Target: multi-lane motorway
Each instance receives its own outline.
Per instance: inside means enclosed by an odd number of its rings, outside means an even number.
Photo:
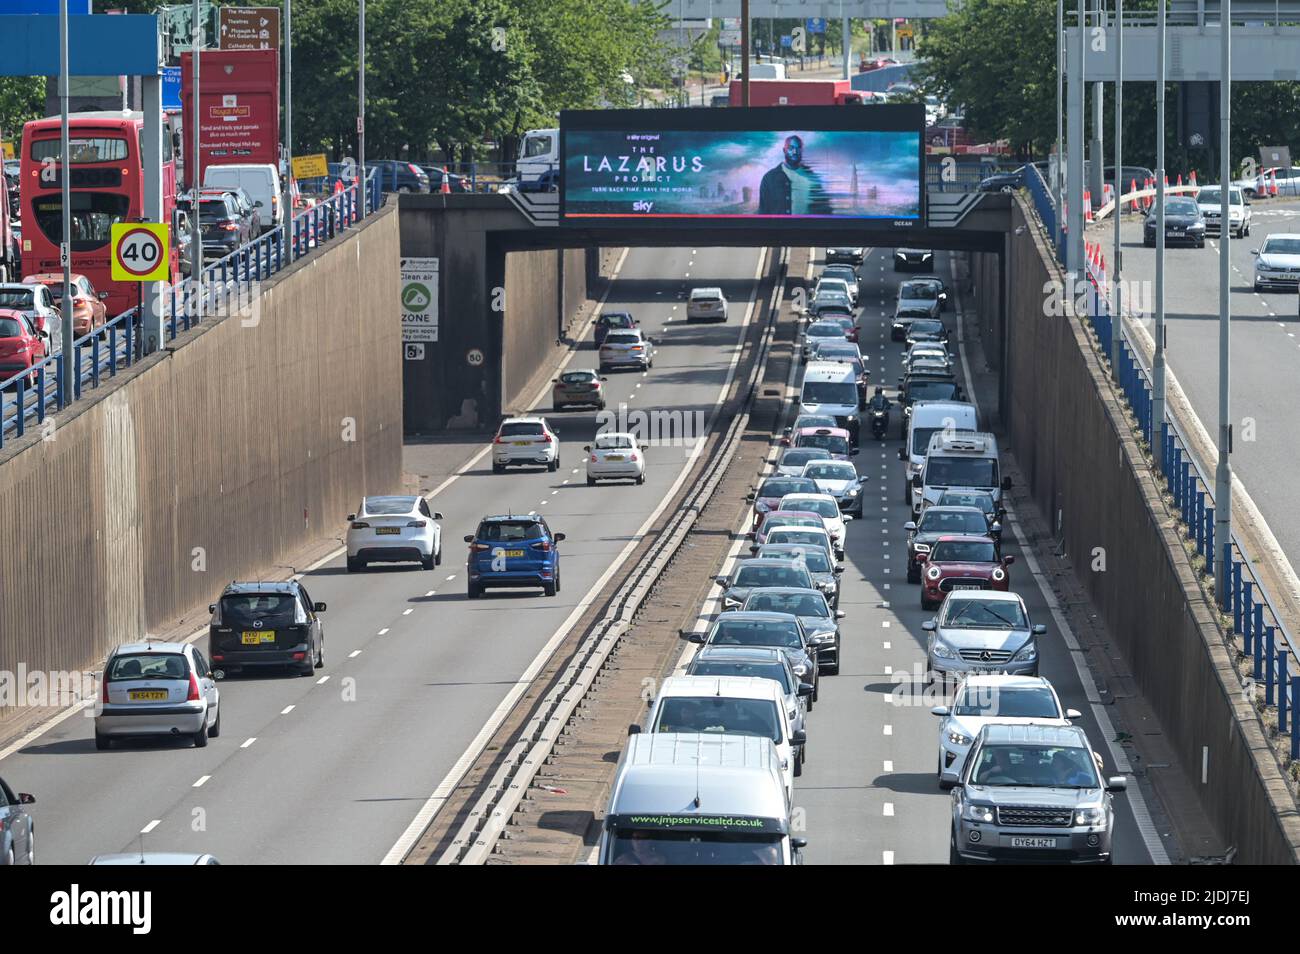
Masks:
[[[644,527],[687,463],[688,447],[655,449],[644,485],[585,485],[582,448],[595,435],[595,412],[572,411],[550,416],[562,439],[561,469],[553,475],[540,468],[493,475],[483,457],[435,495],[431,506],[443,513],[444,565],[430,572],[402,565],[349,576],[340,555],[304,576],[311,598],[326,603],[326,667],[310,679],[278,674],[222,681],[222,735],[203,750],[165,742],[120,743],[108,752],[95,751],[92,720],[77,713],[0,760],[0,773],[12,787],[37,794],[36,832],[41,863],[83,864],[95,853],[137,849],[213,852],[224,863],[378,863],[386,857],[546,646],[576,618],[601,579]],[[662,343],[652,371],[609,374],[609,406],[711,413],[728,377],[763,258],[759,250],[640,249],[630,252],[610,293],[610,305],[626,305]],[[540,511],[556,531],[563,531],[563,591],[552,600],[530,591],[503,591],[472,602],[465,598],[463,536],[473,532],[481,515],[509,511]],[[696,279],[723,286],[734,309],[727,325],[686,326],[680,292]],[[595,366],[594,348],[588,339],[569,366]],[[550,415],[549,392],[536,409]]]

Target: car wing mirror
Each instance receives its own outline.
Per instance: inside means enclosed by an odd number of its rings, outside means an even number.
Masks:
[[[1114,776],[1107,779],[1106,791],[1112,793],[1118,793],[1126,791],[1127,787],[1127,779],[1122,776]]]
[[[628,725],[627,734],[629,736],[640,734],[642,730],[640,725],[636,723]]]
[[[214,603],[208,606],[209,613],[213,613],[216,611],[217,605]]]
[[[1013,485],[1012,479],[1009,475],[1002,479],[1000,486],[1002,490],[1006,491],[1011,489]]]
[[[591,445],[584,445],[584,451],[589,452],[591,452],[592,448]]]
[[[915,521],[908,521],[903,525],[903,529],[910,532],[914,532],[917,528]]]
[[[327,611],[327,604],[324,602],[316,602],[314,605],[314,612],[322,613]]]
[[[1047,631],[1047,628],[1045,624],[1033,624],[1031,631],[1034,635],[1045,635]]]
[[[349,514],[346,519],[350,522],[355,520],[357,515],[354,512],[353,514]]]
[[[838,575],[843,573],[845,569],[845,565],[842,563],[836,563],[833,569],[833,573]]]
[[[811,683],[801,682],[797,691],[797,695],[804,698],[811,697],[815,688]]]
[[[1071,720],[1082,718],[1082,713],[1078,710],[1074,709],[1067,709],[1065,712],[1065,718]]]
[[[835,619],[840,620],[847,618],[847,611],[837,610],[835,613]]]
[[[805,730],[796,730],[790,734],[791,743],[794,745],[801,745],[807,742],[807,736]]]
[[[1004,557],[1003,561],[1005,565],[1012,565],[1015,561],[1015,556],[1009,555]]]
[[[900,461],[905,461],[908,459],[908,455],[906,447],[901,447],[898,452],[898,457]]]
[[[950,714],[950,708],[947,706],[936,706],[931,709],[931,713],[936,716],[945,717]]]
[[[554,534],[553,538],[556,543],[560,542],[567,539],[567,535],[563,532],[559,532]]]
[[[463,539],[467,543],[473,543],[475,538],[474,539],[474,535],[465,535]]]
[[[435,511],[431,517],[435,520],[443,520],[444,516],[441,512]]]
[[[36,800],[33,795],[26,793],[18,793],[18,796],[20,804],[34,804]]]
[[[937,627],[936,621],[932,619],[933,620],[928,620],[922,623],[922,630],[929,632],[934,632]]]

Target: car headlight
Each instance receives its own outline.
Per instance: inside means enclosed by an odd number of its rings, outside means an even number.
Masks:
[[[992,806],[971,804],[966,806],[963,814],[969,820],[978,822],[991,823],[994,821],[994,811]]]
[[[850,487],[845,492],[845,496],[854,497],[858,495],[860,491],[860,487]]]
[[[914,548],[917,553],[929,553],[931,550],[931,546],[926,544],[915,544]]]
[[[1188,227],[1190,231],[1203,230],[1205,226],[1204,223],[1195,223]]]
[[[950,659],[956,658],[956,652],[948,647],[940,641],[936,640],[933,645],[932,650],[933,655],[939,658]]]
[[[834,631],[827,631],[814,634],[811,638],[813,642],[819,644],[830,643],[834,641],[835,635]]]
[[[927,569],[926,574],[927,578],[931,580],[937,580],[942,576],[941,571],[937,566],[932,566]]]
[[[1090,825],[1101,825],[1104,821],[1104,813],[1102,809],[1098,808],[1081,808],[1074,811],[1074,825],[1079,826]]]
[[[993,569],[991,576],[993,580],[1000,582],[1006,578],[1006,571],[1000,567],[997,567]]]
[[[792,667],[795,674],[801,678],[808,674],[808,667],[802,663],[798,663]]]
[[[1036,643],[1032,640],[1021,648],[1013,657],[1013,661],[1028,661],[1036,658],[1037,653],[1036,648]]]
[[[958,746],[967,746],[973,742],[971,738],[966,736],[960,732],[955,730],[951,730],[947,732],[947,738],[950,744]]]
[[[931,253],[927,252],[921,255],[922,260],[928,259],[932,257]]]

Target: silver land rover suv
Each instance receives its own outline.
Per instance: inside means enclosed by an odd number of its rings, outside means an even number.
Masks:
[[[1103,780],[1098,757],[1093,753],[1082,727],[992,724],[982,727],[951,796],[950,864],[984,861],[1091,863],[1111,864],[1114,821],[1112,793],[1126,790],[1126,778],[1118,776]]]

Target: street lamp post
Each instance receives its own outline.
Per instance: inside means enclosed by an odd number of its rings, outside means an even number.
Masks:
[[[1062,216],[1061,187],[1064,157],[1062,148],[1063,144],[1064,84],[1065,53],[1064,12],[1063,14],[1064,0],[1057,0],[1057,96],[1056,163],[1053,187],[1055,208],[1054,241],[1059,255],[1062,231]]]
[[[1220,131],[1219,160],[1220,164],[1219,331],[1219,383],[1218,458],[1216,473],[1214,541],[1222,553],[1230,552],[1232,525],[1232,472],[1229,458],[1232,450],[1232,433],[1230,415],[1230,302],[1231,262],[1229,253],[1231,172],[1230,140],[1231,126],[1230,98],[1231,78],[1231,43],[1230,38],[1231,0],[1221,0]],[[1222,607],[1228,605],[1230,560],[1219,558],[1214,561],[1216,594]]]
[[[73,397],[73,359],[75,351],[71,281],[70,149],[69,134],[69,80],[70,72],[68,26],[68,0],[60,0],[59,12],[60,54],[59,96],[60,102],[60,127],[61,237],[60,261],[62,270],[61,329],[60,351],[63,359],[60,378],[58,382],[60,407],[66,406]]]
[[[366,110],[365,81],[366,46],[365,37],[365,0],[360,0],[359,7],[358,35],[359,51],[358,98],[358,118],[357,123],[358,145],[358,197],[363,215],[368,211],[367,204],[369,198],[365,159],[365,114]]]
[[[1114,272],[1114,307],[1111,338],[1111,356],[1112,374],[1117,382],[1120,376],[1121,356],[1121,346],[1123,338],[1123,301],[1120,198],[1123,186],[1122,142],[1123,94],[1123,0],[1116,0],[1116,46],[1117,68],[1115,90],[1114,125],[1115,144],[1114,207],[1112,211],[1114,234],[1113,266]]]
[[[204,33],[200,17],[200,0],[194,0],[192,11],[191,54],[193,102],[192,114],[193,128],[191,136],[192,146],[192,169],[187,170],[191,199],[190,219],[191,237],[191,288],[194,294],[196,318],[201,318],[203,305],[202,296],[203,250],[200,223],[200,133],[201,119],[200,70],[201,50],[204,44]]]
[[[1156,228],[1155,298],[1154,347],[1152,366],[1152,408],[1153,438],[1162,430],[1165,418],[1166,374],[1165,339],[1165,261],[1166,257],[1165,224],[1165,190],[1166,90],[1166,0],[1159,0],[1158,18],[1156,100],[1157,111],[1156,122],[1157,147],[1156,152]]]

